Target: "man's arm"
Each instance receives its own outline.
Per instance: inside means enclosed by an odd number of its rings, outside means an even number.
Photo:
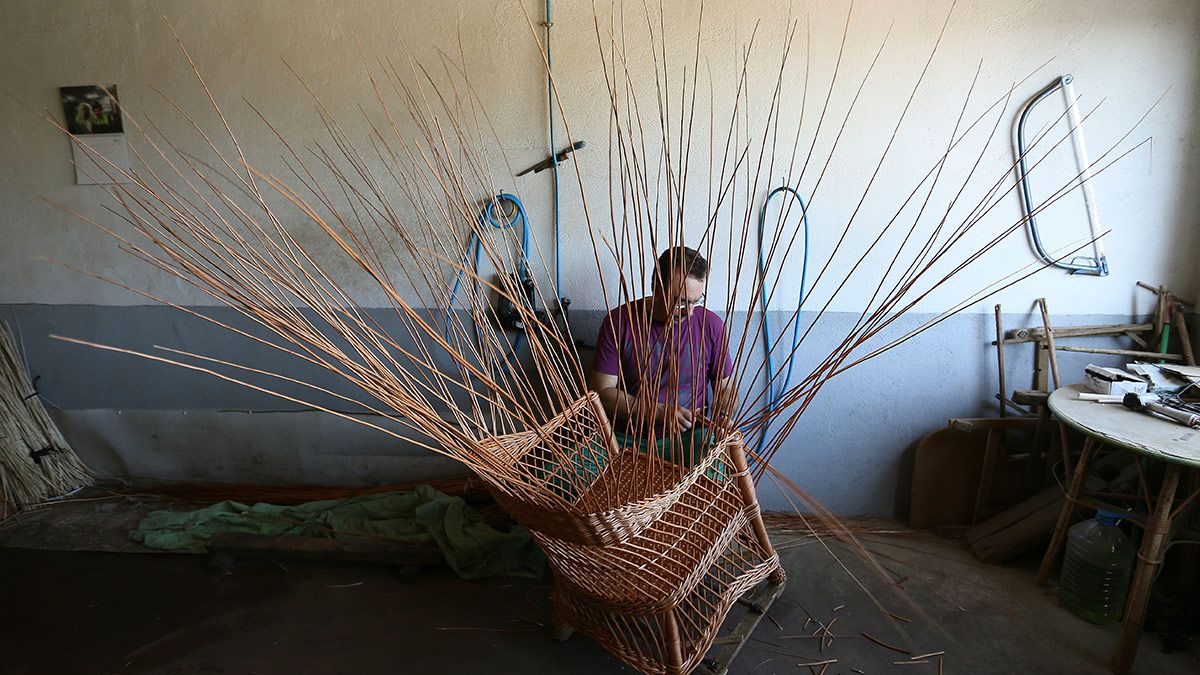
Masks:
[[[633,416],[637,406],[636,399],[620,388],[618,384],[619,380],[618,376],[592,370],[589,387],[598,394],[605,411],[613,421],[624,421]]]
[[[635,425],[651,419],[664,423],[668,431],[680,432],[690,429],[693,424],[693,413],[690,409],[680,406],[670,406],[643,400],[631,395],[620,387],[618,376],[592,370],[589,387],[598,394],[606,413],[614,421],[623,421],[633,420]],[[647,412],[649,405],[653,407]]]
[[[738,394],[733,364],[729,352],[727,339],[725,335],[723,322],[714,314],[709,315],[712,340],[710,346],[712,357],[709,368],[709,376],[713,391],[713,401],[710,411],[710,417],[717,426],[724,429],[729,427],[737,407]]]
[[[713,404],[710,411],[710,416],[716,425],[723,428],[730,426],[733,415],[736,409],[738,393],[735,378],[731,375],[727,375],[713,382]]]

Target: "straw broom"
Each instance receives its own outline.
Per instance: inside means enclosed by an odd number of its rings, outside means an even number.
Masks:
[[[0,325],[0,519],[21,509],[67,493],[93,483],[92,475],[71,448],[47,413],[19,356],[15,343],[6,326]]]

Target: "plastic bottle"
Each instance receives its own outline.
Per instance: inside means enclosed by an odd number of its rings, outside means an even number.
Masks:
[[[1094,519],[1075,524],[1069,531],[1066,554],[1060,579],[1059,594],[1064,605],[1079,617],[1096,624],[1114,623],[1122,617],[1136,552],[1131,542],[1117,526],[1122,514],[1100,510]]]

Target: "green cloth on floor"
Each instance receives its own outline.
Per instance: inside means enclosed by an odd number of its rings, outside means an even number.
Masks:
[[[488,524],[460,498],[448,496],[427,485],[419,485],[411,491],[311,502],[289,507],[262,503],[250,506],[229,500],[190,512],[155,511],[147,515],[130,535],[131,539],[151,548],[203,552],[208,538],[220,533],[248,533],[268,536],[289,535],[335,538],[340,534],[363,534],[414,543],[436,543],[448,564],[461,578],[471,580],[500,575],[540,579],[545,569],[545,557],[524,528],[514,526],[504,532]]]

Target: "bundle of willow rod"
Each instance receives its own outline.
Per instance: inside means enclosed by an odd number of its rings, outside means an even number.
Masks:
[[[439,79],[430,64],[383,57],[368,71],[381,121],[357,138],[310,92],[328,132],[328,142],[302,150],[260,115],[279,143],[290,177],[269,174],[249,160],[196,64],[191,67],[222,124],[218,134],[196,129],[213,156],[202,162],[129,111],[125,118],[143,134],[131,171],[95,158],[114,185],[123,227],[82,217],[116,238],[127,252],[235,310],[257,329],[243,329],[186,307],[179,309],[344,379],[364,395],[349,395],[289,375],[166,347],[149,354],[69,339],[202,372],[363,424],[461,462],[485,480],[503,505],[540,537],[561,580],[555,607],[598,627],[615,619],[594,609],[617,600],[597,596],[622,586],[602,575],[632,573],[653,576],[631,591],[618,635],[591,634],[642,670],[674,672],[702,655],[730,604],[745,583],[779,573],[749,484],[741,485],[742,438],[770,434],[761,456],[751,456],[754,479],[769,476],[805,504],[827,531],[855,544],[853,533],[770,462],[829,379],[905,342],[957,312],[1043,268],[1032,264],[963,297],[932,320],[899,335],[888,332],[896,320],[1022,227],[1023,218],[995,226],[986,220],[1015,188],[1010,167],[989,178],[979,171],[1006,114],[1013,85],[973,121],[966,116],[979,76],[968,85],[954,128],[927,133],[944,139],[944,151],[929,167],[885,166],[936,53],[939,33],[848,220],[823,226],[838,239],[809,290],[831,288],[799,340],[802,344],[845,288],[872,290],[856,322],[825,356],[811,359],[807,374],[767,408],[753,385],[781,377],[753,364],[762,325],[751,312],[736,326],[736,314],[787,291],[778,281],[797,240],[790,203],[764,237],[764,270],[747,300],[736,282],[756,255],[751,239],[758,196],[778,184],[798,189],[814,212],[832,199],[822,189],[835,168],[841,139],[887,43],[881,43],[839,122],[830,107],[847,76],[842,70],[853,18],[848,14],[838,56],[815,121],[807,117],[812,41],[804,38],[804,81],[790,80],[800,25],[789,21],[776,55],[763,55],[754,35],[739,56],[737,81],[701,80],[703,15],[696,17],[694,52],[678,67],[667,50],[665,16],[648,9],[627,28],[625,9],[593,22],[611,122],[606,182],[592,183],[581,156],[573,166],[598,283],[610,307],[650,294],[648,267],[661,249],[687,244],[717,262],[710,275],[730,282],[724,303],[735,386],[720,391],[713,408],[733,410],[731,420],[711,420],[712,442],[699,444],[656,416],[655,386],[644,387],[624,425],[660,451],[619,448],[595,397],[587,395],[589,369],[560,325],[535,315],[518,280],[507,274],[491,279],[468,261],[467,241],[478,241],[485,264],[504,270],[518,250],[479,215],[491,199],[514,181],[488,113],[463,66],[443,55]],[[911,193],[877,228],[861,213],[869,193],[883,183],[912,183]],[[321,232],[357,278],[314,253],[294,232],[300,225]],[[639,357],[644,382],[679,382],[679,362]],[[779,68],[771,93],[760,101],[747,75],[752,65],[770,61]],[[501,329],[492,296],[509,300],[525,327],[520,340]],[[1070,137],[1049,127],[1029,147],[1043,153],[1031,170]],[[388,312],[369,312],[354,298],[365,287],[386,300]],[[1038,213],[1079,185],[1076,175],[1032,211]],[[523,261],[543,279],[551,278],[536,239],[534,260]],[[795,120],[783,114],[783,100],[799,93],[802,113]],[[539,282],[534,303],[554,309],[558,299]],[[966,176],[949,177],[952,156],[972,162]],[[1107,167],[1123,138],[1094,162],[1093,175]],[[652,318],[645,302],[632,318],[646,328]],[[448,307],[459,279],[467,281],[458,306]],[[569,115],[563,115],[568,143],[576,140]],[[816,156],[818,140],[830,142],[828,155]],[[862,229],[867,246],[850,252]],[[668,323],[664,343],[680,339]],[[790,156],[777,143],[791,137]],[[951,199],[937,196],[951,182]]]
[[[18,510],[93,483],[91,474],[63,437],[44,407],[24,366],[15,343],[6,326],[0,325],[0,519]]]

